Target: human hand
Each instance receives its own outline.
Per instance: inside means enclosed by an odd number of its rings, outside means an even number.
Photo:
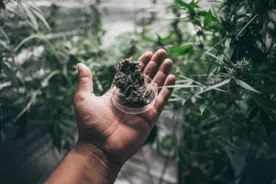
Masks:
[[[83,64],[77,64],[79,79],[77,91],[75,97],[75,111],[78,124],[79,138],[76,144],[46,182],[47,184],[66,183],[70,184],[81,183],[113,184],[124,162],[130,157],[142,146],[161,113],[165,105],[171,94],[172,90],[165,87],[169,85],[174,85],[175,79],[174,75],[169,75],[173,62],[169,59],[165,59],[166,52],[163,50],[158,50],[154,55],[148,52],[139,58],[144,74],[151,78],[159,87],[163,86],[157,97],[153,108],[146,112],[136,115],[126,114],[115,108],[111,100],[111,90],[102,96],[96,96],[93,92],[93,81],[91,72],[89,68]]]
[[[111,100],[111,92],[110,90],[102,96],[96,96],[93,92],[93,80],[91,72],[89,68],[83,64],[77,64],[79,81],[75,97],[75,111],[78,123],[79,139],[77,144],[86,144],[95,146],[100,149],[115,161],[122,164],[130,157],[142,146],[156,122],[172,92],[171,87],[169,90],[166,86],[175,84],[175,77],[169,74],[172,67],[172,61],[169,59],[165,59],[166,54],[165,50],[161,49],[153,54],[148,52],[141,56],[138,60],[141,64],[144,74],[151,78],[159,87],[163,86],[157,97],[154,107],[148,111],[140,114],[127,114],[117,109],[113,104]]]

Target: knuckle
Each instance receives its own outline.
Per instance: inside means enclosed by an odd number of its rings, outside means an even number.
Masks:
[[[169,97],[168,98],[169,95],[160,94],[159,97],[160,101],[165,102],[167,101]]]
[[[81,77],[80,79],[79,77],[79,82],[83,84],[89,84],[92,80],[92,78],[90,77]]]
[[[81,102],[85,100],[86,97],[87,99],[87,94],[82,92],[78,92],[80,93],[76,93],[74,100],[75,103],[77,103]]]
[[[144,69],[145,65],[143,62],[139,61],[139,64],[142,69],[143,67]]]
[[[151,117],[153,122],[155,122],[158,118],[160,113],[159,113],[158,109],[154,109],[152,112]]]

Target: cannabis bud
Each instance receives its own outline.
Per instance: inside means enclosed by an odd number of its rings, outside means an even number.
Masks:
[[[128,58],[121,61],[118,63],[116,74],[113,81],[113,85],[115,85],[119,89],[122,94],[121,100],[122,100],[125,105],[133,107],[141,107],[148,104],[149,102],[150,92],[147,88],[145,84],[144,76],[138,61],[135,61],[133,57],[132,58]]]

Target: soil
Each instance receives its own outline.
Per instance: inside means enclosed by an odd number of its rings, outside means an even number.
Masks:
[[[113,83],[119,89],[122,94],[122,95],[121,99],[124,105],[131,107],[142,107],[148,104],[149,103],[150,93],[145,84],[144,77],[141,68],[138,61],[135,61],[133,57],[131,58],[127,58],[119,62],[117,69],[116,74],[114,78]]]

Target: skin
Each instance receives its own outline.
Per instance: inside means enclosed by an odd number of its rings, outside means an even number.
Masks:
[[[113,105],[110,97],[111,93],[110,90],[102,96],[96,96],[93,92],[93,78],[90,69],[82,63],[77,65],[79,80],[74,102],[75,104],[75,112],[77,119],[79,136],[78,141],[63,161],[46,182],[48,184],[56,184],[60,183],[69,184],[81,183],[110,184],[114,182],[123,164],[141,148],[161,113],[172,92],[172,91],[164,86],[175,85],[175,77],[169,74],[172,67],[172,61],[169,59],[165,59],[166,55],[166,50],[160,49],[153,54],[149,52],[144,53],[139,59],[144,74],[148,76],[160,86],[163,86],[158,95],[153,108],[145,113],[134,115],[130,114],[126,114],[120,111]]]

